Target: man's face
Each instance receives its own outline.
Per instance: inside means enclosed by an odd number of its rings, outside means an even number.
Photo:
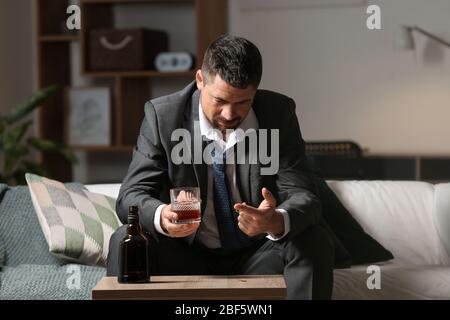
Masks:
[[[230,85],[222,79],[217,73],[213,79],[205,82],[205,78],[202,76],[201,69],[196,72],[196,81],[198,89],[201,91],[201,104],[204,113],[213,126],[225,134],[225,129],[233,129],[237,128],[247,115],[251,108],[256,91],[255,87],[250,85],[243,89],[237,88]]]

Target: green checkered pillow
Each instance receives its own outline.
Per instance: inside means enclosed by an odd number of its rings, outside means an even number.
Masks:
[[[110,237],[121,224],[115,212],[115,199],[104,195],[90,192],[81,184],[66,184],[36,175],[27,173],[26,178],[35,210],[51,253],[61,258],[79,263],[91,265],[105,265],[108,251]]]

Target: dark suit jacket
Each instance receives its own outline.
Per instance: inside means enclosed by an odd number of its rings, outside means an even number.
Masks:
[[[141,210],[141,222],[145,230],[157,240],[161,236],[154,228],[154,214],[158,206],[164,203],[170,203],[169,189],[178,186],[200,186],[203,212],[207,202],[207,164],[188,164],[174,165],[171,160],[171,150],[179,141],[171,141],[171,133],[178,128],[184,128],[194,133],[194,121],[198,119],[199,92],[194,81],[184,89],[176,93],[151,100],[145,104],[145,115],[129,169],[121,187],[117,205],[117,212],[122,222],[126,224],[128,207],[137,204]],[[290,232],[282,241],[299,234],[309,227],[319,223],[321,216],[321,205],[319,200],[316,182],[312,177],[306,160],[304,144],[295,111],[295,102],[289,97],[270,91],[258,90],[254,100],[253,109],[258,120],[260,129],[279,129],[280,142],[279,153],[279,172],[275,175],[260,175],[261,164],[237,164],[237,178],[242,200],[257,208],[263,199],[261,193],[262,187],[267,187],[277,197],[277,207],[287,210],[290,220]],[[191,244],[196,235],[191,235],[185,239]],[[192,141],[191,152],[193,152],[194,142]]]

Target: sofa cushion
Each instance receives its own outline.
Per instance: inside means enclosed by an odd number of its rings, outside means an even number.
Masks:
[[[323,218],[333,231],[351,257],[352,265],[380,262],[393,259],[393,255],[371,236],[365,232],[358,222],[354,219],[349,211],[344,207],[339,199],[333,191],[323,179],[319,179],[318,182],[322,207]]]
[[[6,261],[6,245],[2,237],[1,232],[0,235],[0,270],[4,265]],[[7,190],[8,189],[6,185],[2,185],[1,187],[0,185],[0,204],[4,194]],[[2,218],[0,214],[0,219]]]
[[[3,240],[1,234],[0,237],[0,271],[3,265],[4,267],[4,265],[6,261],[6,246]]]
[[[440,238],[446,250],[448,255],[450,256],[450,183],[443,183],[435,185],[434,209],[434,213],[433,218]]]
[[[367,266],[359,266],[348,269],[335,270],[334,277],[333,300],[354,300],[358,299],[365,300],[373,299],[382,300],[401,300],[443,299],[447,300],[450,296],[450,267],[446,266],[431,266],[427,265],[423,266],[401,265],[389,262],[379,266],[379,289],[376,287],[369,288],[367,284],[369,276],[369,284],[375,284],[375,271],[367,272]]]
[[[26,179],[30,189],[31,197],[50,251],[57,256],[68,260],[91,265],[105,265],[106,261],[110,238],[113,233],[121,224],[115,213],[115,199],[99,194],[90,192],[83,186],[78,184],[69,186],[57,181],[31,174],[26,174]]]
[[[109,196],[109,197],[117,199],[119,195],[121,184],[117,183],[113,183],[109,184],[89,184],[85,185],[86,189],[91,192],[97,193]]]
[[[24,186],[10,187],[4,184],[0,184],[0,236],[2,237],[5,250],[4,263],[5,266],[17,266],[21,264],[59,265],[63,263],[48,251],[48,246],[40,227],[30,196],[28,187]]]
[[[1,287],[0,292],[0,301],[5,300],[81,300],[86,300],[91,299],[91,292],[96,283],[107,273],[104,267],[68,264],[62,266],[52,265],[35,265],[23,264],[15,267],[5,267],[0,274]]]
[[[330,181],[329,184],[344,205],[367,233],[377,240],[395,256],[394,262],[402,264],[429,265],[437,264],[444,265],[449,265],[449,257],[438,235],[433,218],[433,213],[435,190],[434,186],[428,183],[415,181]]]

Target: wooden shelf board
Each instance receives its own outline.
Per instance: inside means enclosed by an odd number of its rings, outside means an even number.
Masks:
[[[58,35],[54,34],[56,35],[43,35],[39,36],[39,41],[44,42],[63,42],[78,41],[80,40],[80,36],[78,35]]]
[[[195,70],[186,71],[180,72],[162,72],[147,70],[141,71],[89,71],[83,72],[82,76],[93,77],[131,77],[129,78],[138,77],[156,77],[154,78],[163,77],[191,77],[195,75]]]
[[[75,151],[97,152],[128,152],[132,151],[133,147],[133,146],[129,145],[111,146],[87,146],[73,145],[68,146]]]
[[[81,0],[82,3],[87,4],[116,4],[114,3],[121,4],[129,4],[138,3],[136,4],[143,3],[157,3],[161,4],[180,3],[192,3],[196,1],[194,0]]]

